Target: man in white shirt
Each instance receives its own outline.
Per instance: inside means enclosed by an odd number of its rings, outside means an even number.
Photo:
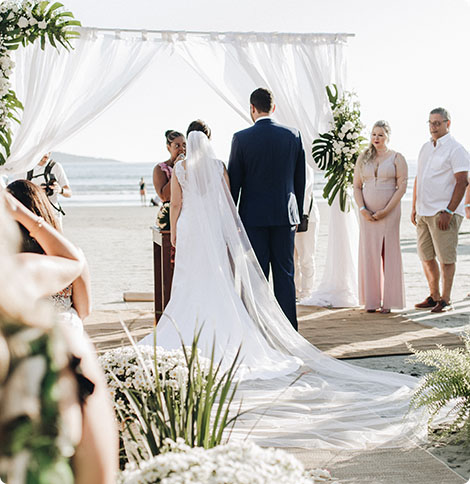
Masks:
[[[429,286],[430,294],[424,301],[415,305],[418,310],[430,308],[432,313],[440,313],[451,308],[450,299],[457,253],[458,233],[464,214],[464,206],[463,199],[468,182],[468,172],[470,168],[470,158],[467,152],[451,135],[449,131],[451,122],[449,113],[443,108],[437,108],[430,111],[429,122],[431,140],[423,145],[418,158],[418,168],[414,186],[411,221],[417,228],[417,241],[418,251]],[[442,272],[442,296],[439,288],[440,272]]]
[[[59,223],[62,227],[62,216],[64,213],[58,200],[59,194],[66,198],[70,198],[72,194],[68,179],[62,166],[60,163],[56,162],[50,158],[51,153],[50,152],[44,155],[36,167],[21,178],[29,180],[37,185],[41,186],[45,191],[54,209],[54,212]]]

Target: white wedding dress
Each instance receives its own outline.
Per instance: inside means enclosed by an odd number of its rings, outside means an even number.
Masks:
[[[157,345],[169,349],[180,348],[182,339],[189,346],[197,329],[202,327],[199,345],[203,355],[209,357],[214,344],[216,358],[228,367],[240,346],[242,363],[239,374],[240,383],[234,410],[240,402],[244,410],[250,410],[237,421],[231,438],[244,438],[248,435],[261,445],[319,448],[370,448],[380,446],[404,446],[423,439],[426,433],[426,416],[423,412],[409,411],[409,401],[417,382],[415,378],[399,374],[365,369],[336,360],[322,353],[295,331],[281,310],[258,264],[223,177],[223,164],[214,157],[208,138],[198,131],[189,134],[186,169],[181,162],[176,164],[173,176],[177,176],[182,189],[183,203],[177,226],[176,256],[171,299],[156,328]],[[153,345],[154,333],[143,339],[140,343]]]

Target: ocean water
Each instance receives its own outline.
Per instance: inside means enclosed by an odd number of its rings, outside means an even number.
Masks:
[[[61,198],[61,203],[64,207],[69,206],[105,206],[140,205],[139,182],[142,176],[146,182],[147,194],[147,204],[151,203],[150,199],[156,195],[152,181],[152,173],[155,164],[139,162],[127,163],[111,160],[78,157],[66,154],[56,153],[53,158],[61,162],[68,177],[74,194],[71,199]],[[323,200],[322,193],[325,181],[320,172],[315,172],[315,197],[320,204]],[[412,161],[409,164],[409,176],[408,189],[404,199],[411,200],[413,182],[416,171],[416,163]]]

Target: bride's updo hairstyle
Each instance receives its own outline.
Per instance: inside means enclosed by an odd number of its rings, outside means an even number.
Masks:
[[[362,165],[374,159],[377,155],[377,151],[374,145],[370,142],[367,148],[363,151],[359,157],[358,162]],[[391,129],[389,123],[384,120],[378,120],[373,126],[372,131],[377,127],[383,129],[388,141],[390,140],[391,133]]]
[[[207,137],[209,139],[211,139],[211,130],[207,123],[200,119],[198,119],[194,121],[189,124],[186,135],[188,137],[190,132],[197,131],[203,132]]]
[[[177,131],[173,130],[168,130],[165,132],[165,136],[167,145],[170,145],[176,138],[180,137],[184,137],[185,136],[181,133]]]

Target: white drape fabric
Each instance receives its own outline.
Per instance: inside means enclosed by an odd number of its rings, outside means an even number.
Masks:
[[[68,51],[62,48],[57,50],[49,46],[42,52],[39,43],[17,51],[15,58],[16,65],[14,89],[24,106],[20,126],[14,126],[15,129],[11,154],[4,166],[0,168],[0,172],[11,174],[25,172],[35,166],[42,155],[71,136],[94,119],[120,97],[160,51],[171,48],[170,43],[152,40],[143,41],[142,37],[121,39],[113,34],[97,34],[91,30],[83,30],[80,38],[73,42],[74,50]]]
[[[208,83],[216,93],[244,119],[251,123],[249,116],[249,97],[252,91],[258,87],[268,87],[275,95],[276,109],[273,116],[279,123],[298,128],[301,132],[304,140],[307,156],[311,158],[311,143],[320,131],[329,130],[328,122],[332,119],[325,88],[327,84],[335,83],[341,88],[344,82],[345,66],[343,51],[345,38],[341,36],[324,35],[264,34],[259,33],[247,34],[214,34],[209,38],[188,36],[178,40],[175,44],[175,49],[204,81]]]
[[[340,34],[288,34],[236,33],[188,34],[184,32],[164,32],[148,34],[144,32],[122,33],[80,28],[81,37],[74,42],[74,50],[69,52],[64,49],[57,50],[49,46],[42,52],[38,44],[17,51],[14,89],[25,107],[21,125],[15,128],[11,155],[4,166],[0,168],[0,174],[13,174],[23,173],[34,167],[43,154],[53,149],[93,120],[116,100],[160,53],[173,53],[181,56],[202,79],[233,109],[249,123],[249,95],[256,87],[265,86],[274,91],[277,108],[273,116],[281,123],[298,128],[302,132],[305,150],[312,165],[310,144],[320,131],[328,130],[331,114],[325,90],[326,85],[334,83],[341,89],[344,83],[345,71],[344,48],[346,37]],[[339,230],[342,237],[338,252],[333,252],[333,243],[329,243],[329,259],[334,267],[342,267],[337,261],[357,259],[354,229],[348,233],[348,226],[341,225],[344,218],[333,209],[331,218],[339,216],[340,225],[330,224],[331,230]],[[329,285],[332,294],[340,294],[343,285]],[[355,296],[345,299],[349,307],[357,298],[357,283],[354,284]],[[355,271],[347,274],[346,281],[358,279]],[[337,240],[338,235],[330,232],[330,242]]]
[[[358,269],[357,265],[359,250],[359,227],[356,212],[354,208],[347,212],[342,212],[339,205],[339,199],[337,196],[329,210],[328,247],[326,261],[322,278],[316,290],[307,298],[299,300],[301,305],[305,305],[333,307],[353,307],[358,306]]]

